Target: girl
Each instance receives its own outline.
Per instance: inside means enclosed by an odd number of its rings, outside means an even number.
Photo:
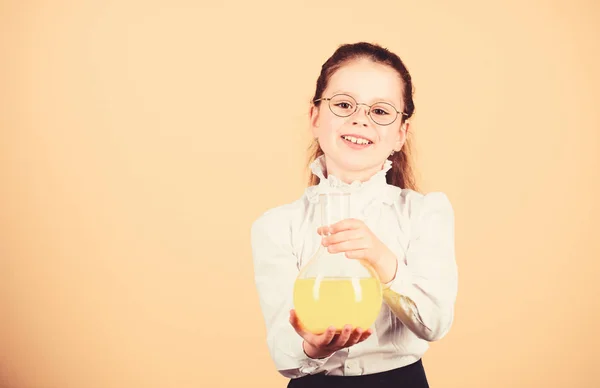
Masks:
[[[429,387],[421,359],[430,342],[441,339],[448,332],[453,321],[457,286],[457,272],[454,249],[454,217],[452,207],[446,195],[440,192],[421,194],[416,191],[409,161],[410,150],[407,138],[414,109],[411,76],[399,57],[385,48],[367,43],[341,45],[322,67],[310,109],[310,127],[315,139],[310,168],[312,172],[309,186],[297,201],[265,211],[252,225],[251,236],[256,285],[267,330],[267,341],[271,356],[279,372],[290,380],[287,387],[366,387]],[[306,331],[293,310],[293,287],[299,271],[316,251],[319,243],[333,253],[344,252],[348,259],[364,259],[376,270],[383,285],[385,302],[374,325],[366,330],[346,326],[339,334],[331,330],[317,336]],[[352,206],[365,216],[361,219],[343,220],[326,229],[318,225],[318,194],[332,187],[342,187],[353,192]]]

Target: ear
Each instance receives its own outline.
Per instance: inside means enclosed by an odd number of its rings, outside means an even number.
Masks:
[[[318,107],[313,104],[311,104],[309,112],[309,119],[311,132],[313,137],[317,138],[319,133],[319,107]]]
[[[404,144],[406,140],[408,133],[410,125],[410,121],[406,120],[401,126],[399,130],[399,134],[398,139],[394,148],[394,151],[399,152]]]

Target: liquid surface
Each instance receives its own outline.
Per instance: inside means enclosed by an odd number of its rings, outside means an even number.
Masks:
[[[350,279],[346,278],[342,279],[328,278],[322,279],[317,283],[315,277],[306,279],[297,279],[294,288],[294,307],[303,326],[312,333],[319,334],[324,332],[329,326],[334,325],[339,332],[347,324],[367,330],[373,324],[379,313],[382,303],[382,295],[381,286],[377,279],[373,278]]]

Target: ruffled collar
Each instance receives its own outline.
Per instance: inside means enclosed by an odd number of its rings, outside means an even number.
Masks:
[[[333,174],[329,174],[325,177],[326,168],[325,155],[321,155],[312,162],[310,166],[311,172],[319,178],[319,184],[308,188],[306,192],[310,202],[315,203],[319,201],[319,194],[326,193],[332,191],[342,191],[351,192],[356,195],[365,199],[381,199],[383,202],[390,203],[394,200],[392,191],[396,191],[398,187],[387,185],[386,174],[392,167],[392,162],[386,159],[382,168],[366,181],[355,180],[350,183],[346,183]]]

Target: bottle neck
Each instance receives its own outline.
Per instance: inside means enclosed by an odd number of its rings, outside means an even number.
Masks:
[[[328,193],[320,194],[321,222],[322,226],[330,226],[342,220],[350,218],[350,204],[351,194],[343,192],[334,192]]]

